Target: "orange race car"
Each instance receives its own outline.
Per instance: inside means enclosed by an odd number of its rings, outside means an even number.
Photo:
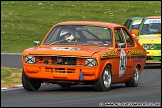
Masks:
[[[25,49],[22,54],[22,63],[23,67],[22,76],[22,83],[25,90],[32,91],[37,91],[40,87],[42,83],[48,83],[57,84],[63,87],[68,87],[79,84],[89,85],[93,85],[95,90],[100,91],[107,91],[111,89],[111,84],[120,83],[125,83],[126,86],[137,87],[139,80],[139,76],[143,69],[146,61],[146,51],[136,40],[125,26],[113,23],[104,22],[82,21],[68,21],[66,22],[61,22],[53,26],[46,35],[41,43],[38,41],[33,41],[36,47]]]

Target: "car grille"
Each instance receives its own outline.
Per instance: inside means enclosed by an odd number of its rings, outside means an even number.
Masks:
[[[45,67],[45,71],[47,72],[60,73],[75,73],[75,69],[63,68],[51,68]]]
[[[77,63],[77,58],[75,57],[67,57],[53,56],[36,56],[36,64],[47,64],[62,65],[76,65]]]

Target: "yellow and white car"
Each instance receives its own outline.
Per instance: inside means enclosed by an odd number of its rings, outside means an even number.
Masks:
[[[161,64],[161,34],[158,34],[157,36],[156,34],[154,38],[141,38],[137,41],[141,44],[139,45],[142,45],[145,50],[146,48],[147,53],[147,57],[146,64]]]
[[[146,65],[147,64],[161,64],[161,16],[148,16],[150,17],[145,17],[142,21],[138,29],[132,29],[131,32],[133,34],[135,34],[137,39],[141,46],[146,49],[147,53]]]

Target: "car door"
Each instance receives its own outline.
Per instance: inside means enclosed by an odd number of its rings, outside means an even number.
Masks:
[[[130,69],[131,63],[131,58],[129,50],[130,50],[127,46],[126,42],[127,42],[126,40],[125,33],[122,28],[115,28],[114,32],[115,36],[116,45],[115,48],[116,53],[117,51],[118,57],[114,60],[116,60],[115,66],[115,70],[118,72],[116,77],[120,80],[117,80],[120,82],[124,80],[124,79],[128,77]]]

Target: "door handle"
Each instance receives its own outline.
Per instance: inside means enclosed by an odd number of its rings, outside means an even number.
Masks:
[[[128,51],[127,49],[126,53],[130,53],[129,49]]]
[[[129,55],[130,55],[130,51],[128,50],[125,52]]]

